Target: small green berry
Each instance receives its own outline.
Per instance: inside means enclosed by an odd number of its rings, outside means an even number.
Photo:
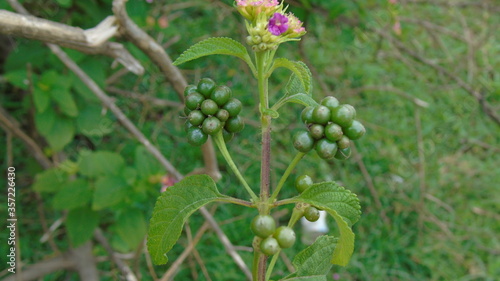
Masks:
[[[230,98],[228,101],[222,108],[228,111],[230,116],[230,117],[234,117],[238,115],[241,111],[242,109],[242,105],[240,101],[238,99],[234,98]]]
[[[332,110],[340,105],[338,99],[332,96],[327,96],[322,100],[320,104],[327,107],[331,110]]]
[[[325,130],[325,128],[323,125],[317,124],[313,124],[309,129],[310,133],[313,138],[317,140],[323,138]]]
[[[195,85],[190,85],[186,86],[186,87],[184,91],[184,96],[186,97],[190,94],[194,92],[197,92],[197,86]]]
[[[261,252],[268,256],[270,256],[276,254],[280,249],[278,241],[274,238],[273,237],[269,237],[261,241],[260,248]]]
[[[195,110],[199,108],[204,100],[205,100],[204,96],[197,92],[193,92],[186,97],[186,102],[185,100],[186,107],[190,110]]]
[[[325,137],[331,141],[336,141],[340,140],[343,135],[342,127],[341,127],[337,124],[333,123],[329,123],[325,128]]]
[[[332,121],[337,124],[344,128],[351,126],[355,116],[355,111],[353,111],[353,107],[349,105],[341,105],[333,110],[332,109],[331,116],[331,121]]]
[[[304,216],[308,221],[313,222],[317,221],[319,219],[320,215],[319,211],[317,208],[310,206],[306,208],[304,212]]]
[[[307,124],[312,123],[313,123],[313,113],[314,107],[310,106],[308,107],[307,107],[302,111],[301,116],[302,121]]]
[[[313,185],[313,181],[311,177],[307,175],[302,175],[298,177],[297,177],[295,181],[295,186],[298,192],[301,193],[308,189],[309,188]]]
[[[232,95],[231,89],[228,87],[224,85],[222,85],[216,87],[211,94],[211,99],[215,101],[219,106],[223,106],[224,105],[228,102]]]
[[[228,120],[229,116],[229,112],[227,110],[223,109],[219,109],[215,116],[222,122],[226,122]]]
[[[310,151],[314,146],[314,139],[308,131],[303,130],[298,132],[293,136],[293,144],[296,149],[301,152],[306,153]]]
[[[290,248],[295,243],[296,239],[296,235],[292,228],[284,226],[280,226],[276,231],[273,235],[273,236],[277,241],[280,247],[283,248]]]
[[[312,115],[314,123],[325,125],[327,124],[330,119],[331,115],[331,110],[327,107],[322,105],[318,105],[320,106],[315,107],[313,111],[313,115]]]
[[[189,122],[194,126],[198,126],[202,124],[206,117],[200,110],[194,110],[189,113],[188,118]]]
[[[212,135],[217,133],[221,130],[222,126],[220,120],[215,117],[208,117],[203,121],[202,128],[203,132],[209,135]]]
[[[275,232],[276,228],[276,224],[272,216],[268,215],[258,215],[252,220],[251,225],[251,229],[254,234],[259,237],[264,238],[265,238],[271,235]]]
[[[203,130],[197,127],[192,127],[188,129],[187,135],[187,139],[190,144],[195,146],[199,146],[203,144],[207,141],[208,137],[208,135],[202,131]]]
[[[354,120],[352,124],[352,125],[347,128],[344,129],[344,133],[348,138],[352,140],[356,140],[360,138],[365,134],[366,130],[362,124],[359,121],[355,120]]]
[[[219,109],[218,106],[216,102],[210,99],[207,99],[203,101],[201,105],[201,112],[208,116],[208,115],[212,115],[216,114]]]
[[[337,141],[338,148],[341,149],[349,148],[350,146],[350,140],[347,136],[343,135],[345,136],[342,136],[340,140]]]
[[[233,133],[237,133],[243,130],[245,125],[241,117],[239,116],[235,116],[237,117],[231,117],[226,121],[225,128],[228,132]]]
[[[215,89],[216,85],[216,84],[212,79],[208,78],[203,78],[199,81],[198,86],[198,92],[202,94],[204,97],[209,98],[210,98],[212,91]]]
[[[235,134],[233,133],[231,133],[227,132],[224,128],[223,133],[223,137],[225,142],[228,143],[232,140]]]
[[[331,141],[327,139],[320,139],[316,144],[316,151],[317,153],[321,158],[326,160],[331,159],[334,157],[337,151],[338,147],[337,148],[337,143]]]
[[[335,158],[339,160],[345,160],[349,158],[351,154],[351,149],[349,146],[348,148],[340,149],[339,148],[336,154],[335,153]]]

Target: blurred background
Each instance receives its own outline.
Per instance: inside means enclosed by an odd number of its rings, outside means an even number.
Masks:
[[[293,179],[306,173],[316,181],[334,180],[359,195],[363,213],[361,219],[354,227],[356,246],[349,267],[333,267],[328,280],[497,280],[500,275],[500,49],[500,3],[495,0],[334,0],[286,0],[291,12],[304,21],[307,33],[300,42],[289,42],[281,46],[276,55],[306,62],[313,75],[315,100],[332,95],[356,108],[358,117],[367,129],[367,134],[356,143],[353,156],[345,162],[321,160],[315,153],[309,153],[299,165],[282,192],[283,196],[294,196]],[[172,184],[160,165],[118,122],[85,87],[42,43],[25,39],[3,36],[0,64],[0,105],[58,167],[44,171],[19,139],[0,129],[0,150],[2,171],[13,165],[16,169],[18,231],[22,264],[28,266],[49,259],[91,240],[101,280],[119,280],[120,273],[101,244],[96,242],[92,232],[98,227],[114,249],[141,280],[159,280],[191,241],[205,220],[199,213],[190,218],[178,245],[170,252],[168,265],[152,266],[145,252],[144,237],[152,209],[163,184]],[[183,112],[176,93],[157,67],[134,44],[118,39],[147,70],[141,77],[126,71],[109,57],[86,55],[74,50],[64,49],[114,100],[127,116],[161,151],[181,173],[186,174],[203,165],[201,150],[190,146],[185,140]],[[228,37],[244,42],[246,34],[244,22],[228,0],[145,1],[131,0],[127,4],[128,15],[175,58],[191,45],[209,37]],[[184,64],[179,68],[192,85],[203,77],[212,77],[217,83],[229,85],[244,105],[245,128],[227,146],[251,186],[258,186],[260,169],[257,86],[245,64],[232,57],[212,56]],[[196,245],[196,250],[178,268],[174,280],[244,280],[242,273],[225,251],[217,236],[209,229]],[[28,0],[21,1],[28,11],[39,17],[86,29],[93,27],[111,13],[111,0]],[[290,141],[292,132],[303,127],[300,121],[301,105],[290,105],[280,111],[280,118],[273,123],[272,182],[274,186],[296,153]],[[250,222],[257,212],[237,206],[220,204],[207,206],[248,265],[252,259]],[[218,183],[220,190],[232,196],[245,198],[246,194],[218,154],[222,178]],[[306,246],[297,242],[276,265],[276,280],[288,272],[291,258]],[[290,74],[282,69],[272,77],[270,92],[275,102],[281,94]],[[70,270],[57,270],[37,280],[79,280],[78,274]],[[277,220],[287,222],[291,211],[285,207],[274,214]],[[45,98],[54,89],[72,102],[58,102],[56,98]],[[2,192],[1,214],[7,213],[5,192]],[[330,230],[335,233],[335,221],[327,220]],[[45,100],[51,110],[40,112]],[[0,9],[12,10],[3,0]],[[7,244],[2,242],[1,253],[7,252]],[[118,186],[117,190],[107,190],[103,186]],[[3,242],[10,233],[1,231]]]

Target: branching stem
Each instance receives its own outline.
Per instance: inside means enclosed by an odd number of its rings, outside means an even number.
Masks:
[[[272,204],[277,197],[281,189],[284,185],[289,176],[296,166],[305,155],[304,153],[300,152],[299,151],[288,167],[281,178],[275,190],[271,196],[269,200]]]

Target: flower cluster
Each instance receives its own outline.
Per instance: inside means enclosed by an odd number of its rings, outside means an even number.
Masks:
[[[296,40],[306,33],[305,29],[302,22],[297,17],[291,13],[286,13],[286,8],[283,8],[283,4],[279,4],[277,0],[236,0],[235,5],[240,14],[248,20],[247,27],[249,34],[247,38],[247,42],[255,52],[264,51],[274,49],[280,44],[287,41]]]

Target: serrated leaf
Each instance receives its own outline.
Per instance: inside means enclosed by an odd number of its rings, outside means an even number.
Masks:
[[[59,191],[55,196],[52,202],[53,207],[60,210],[65,209],[69,209],[69,210],[86,205],[92,197],[92,191],[89,186],[87,181],[81,179],[77,179],[64,185],[64,188]]]
[[[68,116],[72,117],[76,117],[78,114],[78,110],[76,106],[76,104],[71,94],[68,89],[58,88],[60,87],[55,87],[51,92],[52,99],[57,103],[61,112]]]
[[[181,233],[184,223],[191,214],[203,206],[218,199],[223,197],[217,189],[214,180],[206,175],[196,175],[185,178],[173,186],[169,187],[157,200],[150,223],[150,227],[148,235],[147,247],[155,264],[164,264],[168,262],[166,254],[170,251],[177,241]]]
[[[40,134],[44,136],[50,134],[53,126],[56,119],[56,115],[55,111],[51,110],[47,110],[45,111],[40,113],[39,111],[35,112],[35,123],[36,127],[40,133]]]
[[[279,101],[280,104],[283,104],[288,102],[300,104],[306,106],[317,106],[318,104],[312,97],[303,93],[299,93],[289,96],[287,96]]]
[[[246,48],[240,43],[230,38],[220,37],[210,38],[197,43],[184,52],[175,60],[174,65],[179,65],[186,62],[202,57],[212,55],[228,55],[235,56],[243,60],[251,66],[253,65],[250,57]]]
[[[98,212],[93,211],[86,207],[82,207],[80,208],[74,209],[69,212],[65,223],[69,238],[72,243],[73,247],[76,247],[83,244],[91,238],[93,234],[95,229],[98,225],[99,221],[99,216]]]
[[[60,151],[68,144],[73,140],[75,133],[75,128],[73,120],[63,116],[56,116],[52,127],[49,132],[43,135],[51,147],[55,151]]]
[[[50,104],[50,97],[49,93],[38,87],[35,87],[33,93],[33,100],[35,107],[37,110],[37,112],[42,113],[46,111]]]
[[[128,209],[119,215],[115,224],[115,229],[118,234],[121,238],[127,245],[130,251],[131,250],[135,249],[142,241],[147,232],[147,228],[145,219],[142,214],[141,210],[132,209]]]
[[[351,226],[358,221],[361,214],[359,200],[355,194],[338,185],[334,182],[325,182],[316,184],[306,190],[298,196],[289,200],[293,203],[304,202],[325,210],[334,218],[339,228],[340,236],[332,258],[331,263],[343,266],[347,265],[354,249],[354,234],[351,229]]]
[[[329,261],[333,253],[337,243],[338,239],[332,236],[320,236],[313,244],[308,247],[297,254],[293,260],[293,264],[297,271],[286,278],[292,277],[296,277],[313,276],[320,275],[325,276],[331,269],[332,265]],[[283,279],[286,280],[291,280],[289,279]]]
[[[98,178],[95,184],[95,190],[93,195],[92,206],[92,210],[98,210],[115,205],[121,202],[126,196],[129,191],[126,181],[122,177],[116,176],[111,175]]]
[[[83,175],[90,177],[95,177],[103,175],[116,175],[120,174],[125,165],[125,162],[122,156],[116,153],[108,151],[102,151],[92,152],[86,151],[82,153],[79,161],[80,173]]]
[[[68,179],[68,175],[62,170],[58,168],[51,168],[40,173],[36,175],[32,187],[35,191],[40,192],[56,192],[60,190],[64,185]]]
[[[105,135],[109,134],[113,131],[112,126],[113,122],[107,117],[101,114],[102,110],[102,106],[94,105],[88,105],[80,111],[76,118],[76,122],[78,131],[86,136],[91,137],[101,138]]]
[[[300,82],[300,84],[303,90],[301,92],[301,88],[294,84],[292,85],[294,90],[291,94],[300,93],[298,92],[304,93],[310,95],[312,91],[312,84],[311,86],[312,77],[311,73],[307,66],[303,62],[297,61],[291,61],[287,59],[283,58],[276,58],[270,72],[271,73],[276,69],[280,67],[286,68],[292,71],[295,76]],[[290,92],[287,87],[287,91]],[[293,74],[292,77],[293,79]]]

